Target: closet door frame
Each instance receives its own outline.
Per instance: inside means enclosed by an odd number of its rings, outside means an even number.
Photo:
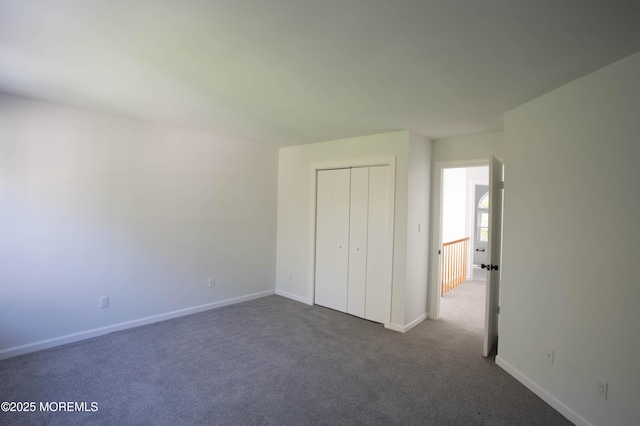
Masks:
[[[395,189],[396,167],[396,156],[384,157],[368,158],[356,160],[346,160],[326,162],[312,163],[310,173],[310,186],[311,204],[309,221],[310,231],[310,250],[308,280],[309,284],[308,293],[311,297],[311,304],[315,304],[315,273],[316,251],[316,226],[317,172],[323,170],[366,167],[379,166],[389,166],[389,199],[388,238],[389,244],[387,248],[387,259],[389,259],[389,276],[391,281],[389,298],[390,302],[389,309],[389,313],[383,324],[386,328],[390,328],[391,318],[391,296],[393,289],[393,273],[394,261],[393,257],[394,245],[395,211]]]

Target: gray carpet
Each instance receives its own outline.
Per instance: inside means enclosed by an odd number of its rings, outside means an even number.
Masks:
[[[455,321],[454,307],[443,305],[444,318],[440,321],[425,321],[406,334],[386,330],[380,325],[320,307],[311,307],[277,296],[265,298],[120,332],[6,360],[0,362],[0,401],[65,401],[99,403],[96,412],[70,412],[0,413],[0,424],[111,424],[115,425],[136,424],[162,425],[203,424],[248,425],[255,424],[298,425],[305,424],[526,425],[560,425],[572,424],[488,359],[481,357],[481,335],[477,329]],[[453,301],[459,290],[446,299]]]
[[[484,329],[485,313],[486,281],[468,281],[441,297],[440,312],[440,320],[465,329],[469,333],[477,335],[479,339],[480,349],[480,353],[482,350],[482,334]]]

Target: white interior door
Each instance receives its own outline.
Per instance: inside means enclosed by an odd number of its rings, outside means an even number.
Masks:
[[[488,264],[481,265],[487,272],[485,319],[483,354],[486,358],[497,343],[498,329],[500,272],[501,254],[502,208],[503,184],[503,166],[501,162],[492,156],[489,163],[489,237],[487,245],[488,259]]]
[[[349,235],[350,181],[350,169],[318,170],[317,179],[317,192],[316,241],[316,250],[315,303],[319,305],[345,312],[347,311],[347,288],[349,257],[348,253]]]
[[[369,200],[369,167],[351,169],[351,192],[350,225],[348,291],[347,313],[364,318],[365,314],[365,305],[367,258],[367,240]]]
[[[389,229],[389,221],[391,213],[390,198],[390,166],[385,166],[369,167],[369,192],[368,225],[366,285],[365,314],[366,319],[382,323],[390,323],[391,301],[392,261],[389,255],[390,236]]]

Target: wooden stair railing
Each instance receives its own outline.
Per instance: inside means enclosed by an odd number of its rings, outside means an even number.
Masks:
[[[462,283],[466,281],[467,271],[467,258],[469,237],[449,242],[443,243],[442,258],[442,279],[441,294],[442,296]]]

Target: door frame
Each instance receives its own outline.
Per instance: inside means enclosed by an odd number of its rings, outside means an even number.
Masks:
[[[442,246],[442,201],[443,193],[442,189],[443,181],[443,170],[451,168],[464,168],[489,166],[489,157],[485,158],[455,161],[438,161],[434,163],[432,173],[432,191],[431,224],[429,266],[428,301],[428,318],[436,320],[440,319],[441,269],[441,259],[439,251]]]
[[[315,304],[316,235],[316,230],[317,172],[323,170],[366,167],[383,166],[389,166],[389,202],[390,208],[388,232],[388,241],[390,242],[387,255],[390,260],[391,290],[390,301],[389,317],[384,323],[385,328],[390,328],[391,322],[391,312],[393,304],[394,278],[394,260],[395,210],[396,166],[396,156],[387,156],[385,157],[379,157],[359,159],[329,161],[312,163],[310,167],[310,190],[309,245],[308,291],[311,306]]]

